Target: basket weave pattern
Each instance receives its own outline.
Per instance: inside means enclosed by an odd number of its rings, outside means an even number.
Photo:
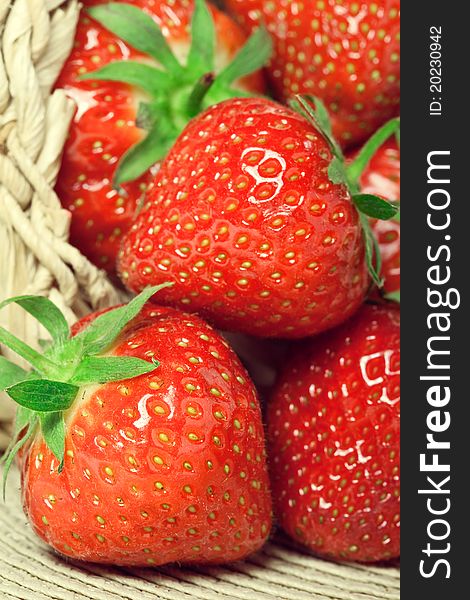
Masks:
[[[114,304],[119,301],[119,295],[102,272],[92,265],[68,241],[70,215],[62,207],[53,189],[60,163],[60,157],[74,111],[73,103],[62,90],[50,91],[71,48],[80,7],[77,0],[14,0],[0,0],[0,28],[2,52],[0,61],[0,300],[20,294],[39,294],[47,296],[63,310],[68,320],[72,322],[92,309]],[[37,346],[38,339],[45,336],[35,321],[13,304],[0,311],[0,324],[33,346]],[[6,428],[12,417],[12,407],[4,395],[0,400],[0,450],[7,441]]]
[[[181,568],[174,566],[152,569],[111,568],[62,560],[52,553],[33,533],[27,524],[17,499],[18,476],[16,470],[9,479],[6,507],[2,506],[0,512],[0,598],[32,600],[78,600],[83,598],[93,600],[329,600],[399,600],[399,571],[391,567],[369,567],[361,565],[341,565],[317,559],[293,546],[286,537],[278,537],[264,546],[262,550],[244,561],[223,567],[201,567]]]
[[[47,296],[62,309],[70,323],[94,309],[115,304],[121,300],[121,293],[68,242],[69,214],[63,210],[53,189],[67,132],[75,107],[62,90],[50,91],[71,48],[80,7],[76,0],[0,0],[0,300],[19,294],[41,294]],[[34,534],[27,524],[18,499],[18,472],[13,468],[8,484],[7,503],[0,508],[0,598],[32,600],[75,600],[82,598],[97,600],[148,600],[158,598],[168,600],[258,600],[399,600],[399,570],[392,567],[370,567],[359,565],[341,565],[318,559],[295,547],[285,538],[277,537],[248,560],[225,567],[180,569],[174,566],[149,570],[108,568],[62,560],[50,551]],[[18,307],[11,305],[0,311],[0,324],[34,347],[46,333]],[[13,410],[7,398],[0,395],[0,450],[6,446]]]

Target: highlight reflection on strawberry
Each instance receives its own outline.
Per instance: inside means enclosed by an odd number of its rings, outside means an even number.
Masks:
[[[373,562],[399,556],[400,496],[400,315],[396,306],[364,305],[357,314],[342,326],[317,338],[306,339],[283,370],[268,407],[268,440],[270,469],[275,513],[282,528],[298,541],[319,554],[337,559]]]
[[[262,66],[270,51],[268,34],[257,36],[243,60],[234,58],[246,42],[245,36],[235,23],[217,8],[200,0],[134,0],[131,7],[121,0],[117,3],[103,5],[103,0],[86,0],[79,22],[73,51],[67,60],[56,86],[64,89],[78,106],[65,149],[56,189],[64,207],[71,211],[71,242],[95,264],[113,274],[120,242],[139,209],[161,161],[188,120],[203,108],[238,93],[263,93],[264,85],[260,73],[243,77]],[[219,78],[205,97],[193,93],[205,73],[220,74],[230,65],[230,72]]]

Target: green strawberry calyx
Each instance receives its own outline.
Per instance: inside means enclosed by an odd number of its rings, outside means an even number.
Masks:
[[[395,290],[397,291],[390,292],[383,295],[384,299],[393,302],[400,304],[400,290]]]
[[[320,99],[312,96],[296,95],[290,102],[291,107],[308,120],[323,135],[329,146],[333,157],[328,168],[328,174],[332,183],[345,185],[349,190],[353,202],[358,212],[364,236],[366,260],[369,272],[373,281],[379,289],[383,287],[383,280],[380,276],[381,264],[381,256],[377,241],[370,228],[369,217],[382,220],[399,219],[399,204],[371,194],[360,194],[360,179],[369,162],[381,145],[392,135],[399,135],[400,119],[396,118],[387,122],[369,138],[353,161],[347,165],[341,149],[333,135],[329,116],[326,108]]]
[[[391,202],[377,196],[358,193],[361,178],[364,171],[372,158],[382,144],[394,134],[399,147],[400,144],[400,119],[396,118],[387,122],[372,135],[360,150],[356,157],[346,168],[347,176],[350,188],[353,192],[353,199],[360,213],[384,220],[393,220],[400,223],[400,205],[398,200]],[[366,236],[371,235],[375,250],[376,262],[376,270],[380,273],[380,252],[375,238],[371,232],[369,223],[366,217],[363,227],[367,227],[368,231],[363,234]],[[384,289],[379,289],[383,299],[400,304],[400,290],[388,293],[384,293]],[[383,211],[384,203],[388,203],[391,208],[385,211],[381,216],[377,216],[377,212]],[[392,208],[395,212],[392,215]]]
[[[123,183],[136,179],[154,164],[164,158],[174,142],[189,120],[207,107],[227,99],[252,95],[233,86],[237,80],[258,70],[265,65],[272,53],[272,39],[263,25],[257,29],[238,52],[230,64],[217,73],[215,65],[215,30],[213,18],[205,0],[195,0],[191,26],[191,44],[186,64],[180,64],[158,26],[150,16],[134,5],[122,3],[109,3],[88,8],[88,14],[111,32],[159,64],[160,68],[147,63],[129,60],[115,61],[97,70],[80,76],[80,80],[118,81],[140,88],[148,95],[149,101],[139,103],[136,126],[147,130],[147,135],[123,155],[114,174],[114,186],[118,188]]]
[[[28,371],[0,356],[0,390],[6,392],[18,405],[13,439],[3,458],[5,465],[3,483],[4,493],[7,474],[15,456],[36,431],[40,430],[46,444],[59,463],[58,472],[63,471],[66,429],[63,413],[72,406],[80,390],[80,386],[105,383],[133,378],[154,371],[160,364],[154,359],[145,360],[135,357],[108,356],[104,355],[130,321],[139,314],[145,303],[158,291],[173,284],[165,283],[160,285],[147,288],[127,304],[115,308],[101,314],[76,335],[72,337],[69,327],[62,312],[47,297],[27,295],[10,298],[0,303],[1,309],[14,302],[32,315],[50,334],[51,341],[40,353],[0,326],[0,342],[28,362],[31,367]]]

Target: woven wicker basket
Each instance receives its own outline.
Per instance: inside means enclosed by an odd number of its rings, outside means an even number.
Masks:
[[[79,11],[78,0],[0,0],[0,299],[24,293],[44,294],[62,308],[70,322],[92,310],[120,302],[121,295],[101,272],[88,262],[68,241],[69,215],[62,208],[53,190],[64,142],[75,107],[61,90],[50,91],[71,48]],[[6,504],[0,508],[0,598],[75,600],[81,598],[104,600],[161,598],[171,600],[230,598],[246,599],[365,600],[397,600],[399,596],[399,570],[394,567],[368,567],[360,565],[341,565],[318,559],[297,548],[288,539],[277,535],[258,553],[245,561],[222,568],[205,568],[113,569],[67,562],[53,554],[31,531],[23,514],[19,499],[18,473],[14,469],[8,485]],[[35,346],[43,334],[37,324],[15,306],[0,311],[0,324]],[[13,410],[6,397],[0,395],[0,451],[7,443]]]

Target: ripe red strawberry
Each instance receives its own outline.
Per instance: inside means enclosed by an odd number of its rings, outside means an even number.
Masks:
[[[333,131],[343,146],[356,144],[367,138],[377,127],[397,113],[399,102],[400,0],[367,0],[360,2],[352,0],[312,0],[294,3],[290,0],[227,0],[227,5],[231,10],[249,30],[260,21],[264,22],[274,39],[275,51],[268,70],[274,91],[279,99],[284,100],[296,93],[312,94],[321,98],[330,112],[333,123]]]
[[[213,6],[207,13],[202,1],[197,0],[200,18],[194,25],[199,33],[198,44],[203,37],[203,48],[198,47],[191,64],[185,69],[162,49],[142,54],[146,42],[145,29],[134,13],[116,20],[116,7],[125,7],[123,1],[103,6],[103,0],[86,0],[85,4],[95,19],[83,9],[79,21],[74,48],[57,82],[77,104],[77,110],[65,149],[56,189],[64,207],[71,211],[71,241],[95,264],[113,274],[119,244],[143,200],[145,190],[150,186],[159,161],[166,153],[172,142],[197,107],[188,113],[186,103],[193,87],[205,72],[221,72],[245,43],[245,36],[233,21]],[[190,26],[194,5],[193,0],[132,0],[133,9],[141,8],[159,25],[172,50],[182,64],[186,64],[191,44]],[[260,67],[270,50],[266,46],[249,68],[236,69],[233,78],[207,94],[204,107],[219,99],[230,97],[235,92],[228,87],[238,76]],[[259,73],[238,81],[234,87],[254,93],[263,91],[263,84]],[[212,30],[206,22],[213,22],[216,35],[216,49],[211,48]],[[156,65],[158,52],[162,54],[159,70],[150,71],[149,66]],[[141,145],[145,129],[149,129],[149,142]],[[151,44],[157,45],[158,39],[154,32],[149,35]],[[146,63],[132,70],[133,61]],[[100,79],[81,79],[84,75]],[[215,66],[212,57],[216,51]],[[127,154],[132,146],[133,154]]]
[[[370,161],[362,175],[360,182],[361,192],[368,194],[374,194],[392,201],[398,201],[400,197],[400,150],[394,138],[391,138],[380,147]],[[377,238],[382,259],[381,275],[384,279],[383,294],[392,294],[400,291],[400,224],[398,220],[392,219],[386,221],[371,219],[372,230]]]
[[[134,311],[126,307],[85,318],[74,329],[75,335],[65,353],[58,345],[45,356],[60,368],[66,382],[24,381],[7,389],[10,395],[23,406],[19,428],[26,424],[29,429],[19,445],[32,438],[23,458],[23,486],[24,508],[36,533],[61,554],[77,559],[113,564],[150,566],[171,562],[221,563],[239,559],[259,548],[268,536],[271,522],[271,504],[265,460],[264,437],[256,391],[234,352],[212,328],[199,318],[171,309],[147,304],[119,334],[124,319],[133,317],[154,289],[133,301]],[[79,348],[85,353],[72,375],[67,376],[68,361],[60,362]],[[67,409],[54,394],[60,389],[75,388]],[[106,376],[102,361],[120,361],[121,372]],[[56,413],[38,411],[55,410],[64,409],[65,427],[60,434],[60,419],[54,421]]]
[[[219,327],[247,332],[258,336],[299,337],[320,332],[339,323],[355,312],[363,300],[368,284],[362,232],[357,212],[345,185],[332,182],[328,169],[336,159],[325,136],[296,112],[265,99],[234,99],[214,106],[192,121],[177,140],[155,179],[153,190],[129,233],[125,236],[118,266],[123,282],[133,291],[164,280],[172,280],[175,285],[162,291],[158,300],[200,312]]]
[[[387,306],[365,305],[354,317],[340,328],[304,343],[285,368],[268,407],[268,433],[273,495],[276,515],[283,529],[300,542],[319,554],[339,559],[372,562],[399,556],[399,428],[399,375],[400,371],[399,310]]]

